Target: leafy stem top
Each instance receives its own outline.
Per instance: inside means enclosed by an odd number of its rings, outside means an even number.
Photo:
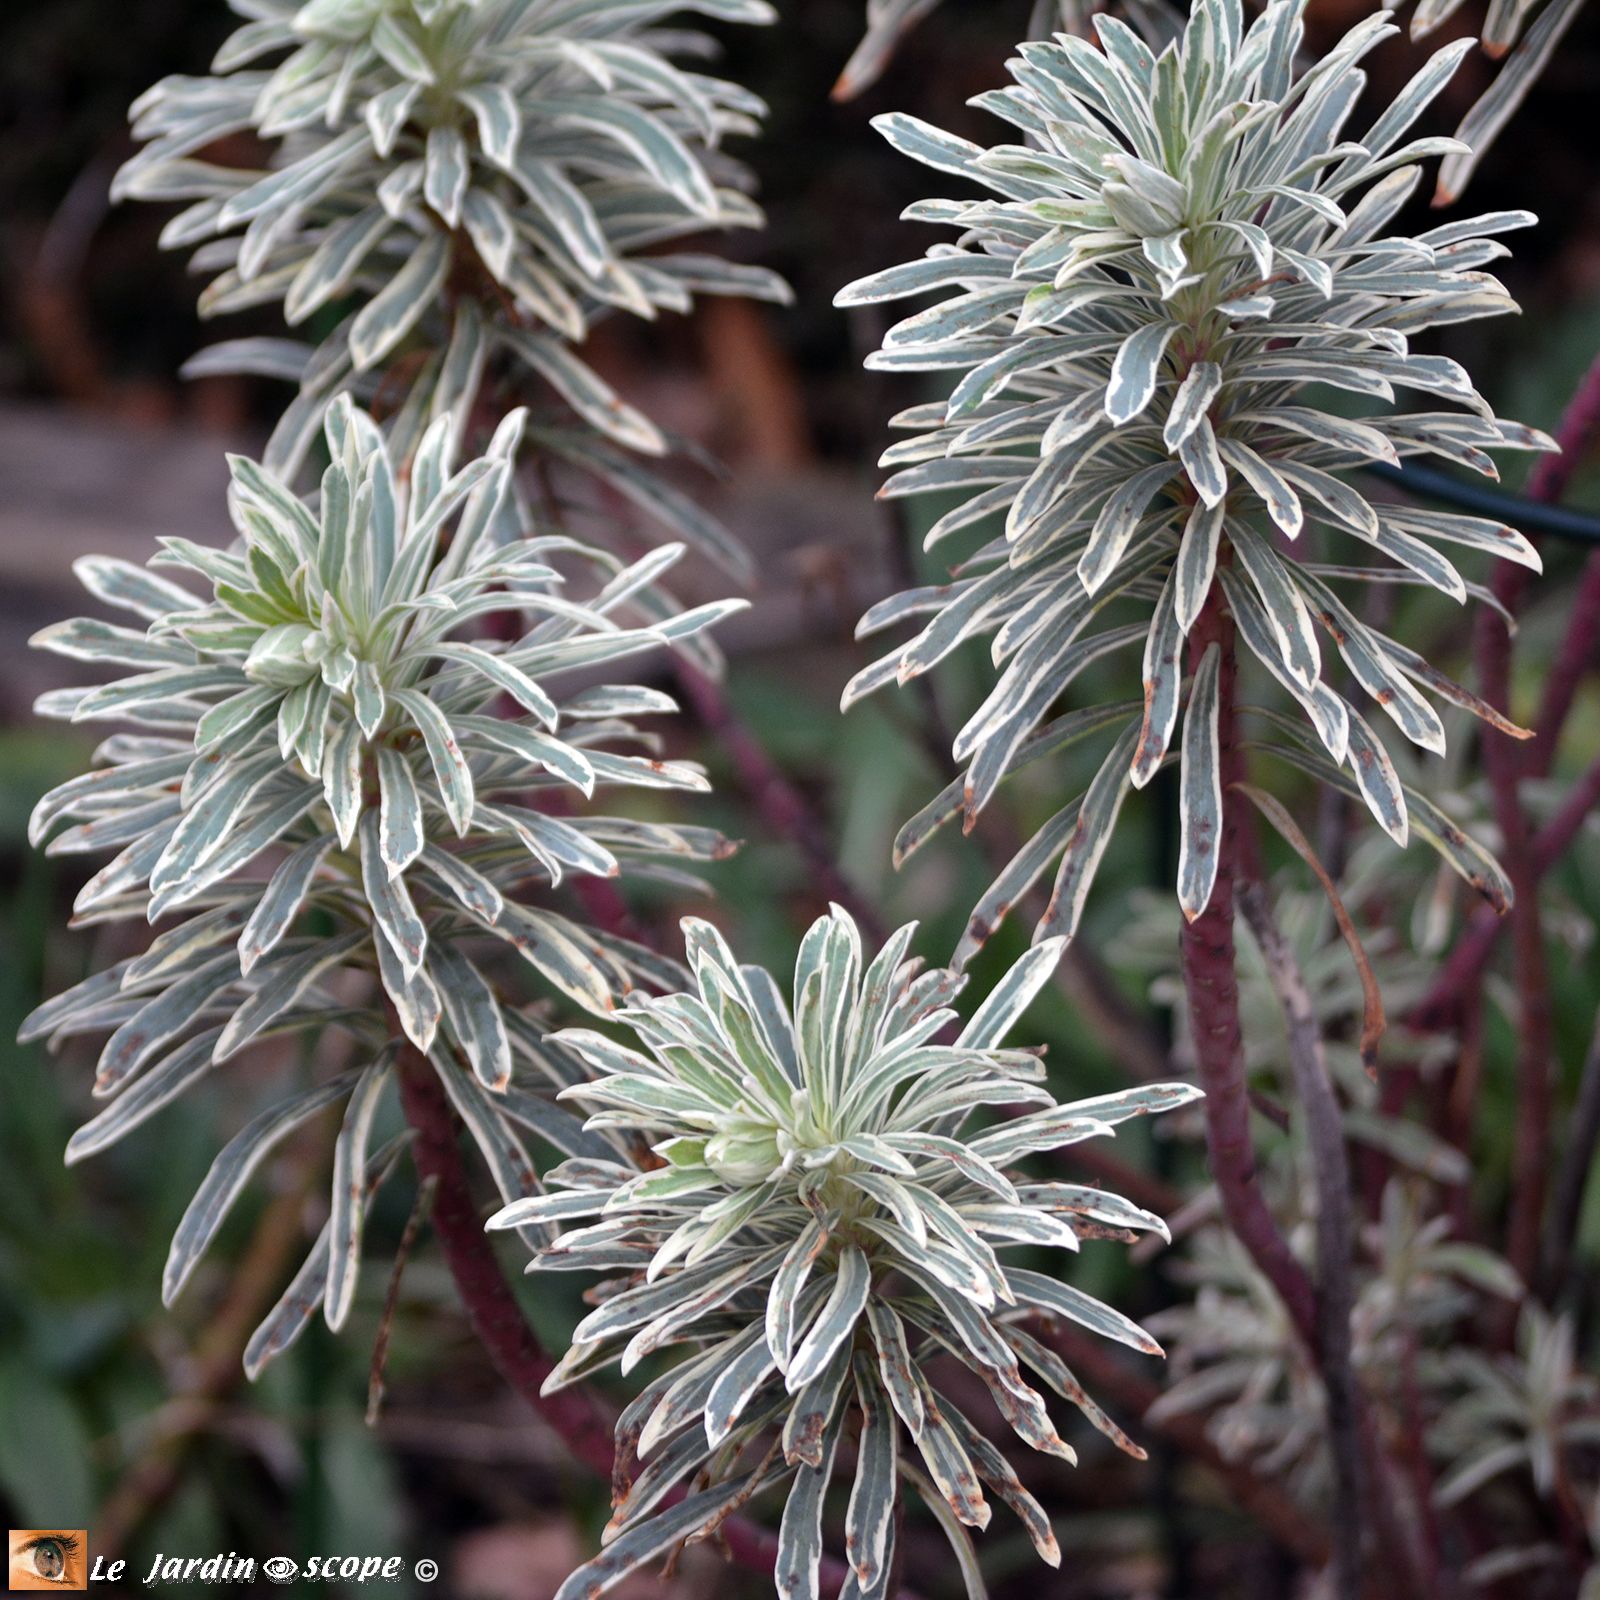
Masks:
[[[509,479],[523,417],[507,417],[485,456],[455,467],[457,419],[443,415],[426,433],[405,477],[396,472],[380,429],[344,395],[328,409],[321,495],[308,503],[251,460],[232,461],[231,509],[240,540],[229,551],[169,539],[157,563],[204,579],[204,598],[160,572],[97,557],[78,563],[90,594],[136,620],[133,627],[82,616],[43,630],[35,643],[67,657],[120,670],[112,681],[46,694],[45,715],[119,725],[98,749],[93,769],[54,788],[36,806],[31,836],[57,854],[112,853],[75,900],[77,922],[136,920],[160,925],[152,941],[45,1002],[23,1024],[24,1040],[102,1035],[94,1088],[111,1102],[72,1139],[72,1160],[118,1140],[219,1065],[276,1034],[314,1037],[327,1055],[355,1044],[366,1069],[322,1081],[260,1114],[223,1152],[174,1241],[166,1293],[180,1290],[251,1166],[303,1119],[349,1093],[347,1159],[358,1164],[395,1057],[394,1024],[433,1061],[507,1198],[529,1192],[534,1171],[505,1119],[522,1120],[564,1151],[613,1153],[568,1114],[516,1085],[517,1063],[565,1084],[573,1059],[544,1045],[539,1014],[519,1009],[486,974],[487,954],[509,946],[559,995],[602,1014],[627,990],[677,981],[681,968],[628,940],[560,914],[550,895],[569,875],[616,876],[624,866],[684,881],[678,864],[721,855],[727,843],[710,828],[596,814],[582,803],[602,788],[705,789],[698,766],[661,759],[633,718],[674,709],[670,697],[647,685],[592,678],[595,671],[699,632],[730,608],[718,603],[635,625],[641,596],[679,552],[667,547],[627,566],[568,537],[526,530]],[[351,1225],[327,1272],[330,1322],[348,1311],[359,1225]],[[297,1291],[261,1335],[270,1354],[303,1326]],[[335,1177],[335,1216],[347,1217],[353,1176]],[[481,620],[493,614],[509,638],[484,638]]]
[[[1073,931],[1121,799],[1165,764],[1184,706],[1185,841],[1214,835],[1217,807],[1215,665],[1185,683],[1185,642],[1215,590],[1246,649],[1306,715],[1306,736],[1290,723],[1289,760],[1357,789],[1383,827],[1402,842],[1416,819],[1473,879],[1500,893],[1499,871],[1404,791],[1391,759],[1355,704],[1323,677],[1324,634],[1356,683],[1414,744],[1440,752],[1445,731],[1424,690],[1520,733],[1417,652],[1364,621],[1344,593],[1351,582],[1422,584],[1464,602],[1475,589],[1437,545],[1483,550],[1537,567],[1533,548],[1515,531],[1483,518],[1370,502],[1343,474],[1364,464],[1426,453],[1495,476],[1491,448],[1551,449],[1543,433],[1497,418],[1456,361],[1411,349],[1417,332],[1516,309],[1486,266],[1506,251],[1494,236],[1534,220],[1525,212],[1494,213],[1402,237],[1385,232],[1418,186],[1424,158],[1457,148],[1453,140],[1405,135],[1459,63],[1465,41],[1439,51],[1356,141],[1342,137],[1365,80],[1357,63],[1394,27],[1371,17],[1296,78],[1303,0],[1273,0],[1248,29],[1238,0],[1200,0],[1181,36],[1158,53],[1114,17],[1096,17],[1100,47],[1069,35],[1021,47],[1009,87],[976,98],[1026,139],[985,149],[896,113],[876,123],[897,149],[988,191],[981,199],[920,201],[907,217],[959,228],[960,239],[845,288],[838,302],[854,306],[934,293],[939,302],[892,325],[870,366],[954,374],[949,397],[912,407],[895,420],[914,435],[887,451],[885,495],[956,494],[926,536],[930,547],[997,518],[1003,529],[960,563],[952,582],[898,595],[867,613],[864,634],[919,617],[921,631],[856,677],[844,699],[926,672],[968,639],[989,635],[999,679],[954,741],[967,776],[907,828],[904,853],[954,813],[973,820],[1016,767],[1091,732],[1124,725],[1094,787],[1047,826],[985,906],[1008,905],[1061,854],[1044,935]],[[1136,716],[1045,718],[1085,667],[1142,643],[1145,657]],[[1208,903],[1216,852],[1184,848],[1178,895],[1191,918]],[[1392,410],[1400,389],[1436,396],[1462,410]],[[1352,417],[1328,389],[1387,408]]]
[[[552,387],[590,429],[630,449],[660,456],[668,443],[658,426],[619,399],[573,350],[597,315],[614,309],[653,319],[661,310],[687,310],[696,291],[786,299],[784,284],[768,270],[658,246],[708,229],[759,225],[743,170],[721,150],[728,136],[753,131],[764,108],[748,91],[670,59],[695,36],[654,27],[674,13],[757,24],[773,17],[763,0],[234,0],[249,20],[221,47],[211,76],[164,78],[133,106],[134,135],[148,142],[117,175],[117,195],[187,203],[162,232],[167,247],[197,246],[194,267],[216,274],[200,298],[205,316],[277,303],[292,328],[336,312],[336,328],[316,345],[248,338],[206,352],[202,370],[257,370],[298,380],[303,396],[278,425],[267,462],[292,476],[333,393],[392,374],[428,416],[467,404],[487,357],[500,349]],[[224,142],[242,134],[262,140],[270,153],[262,166],[223,164]],[[442,314],[461,296],[473,304],[465,320]],[[395,359],[421,347],[422,361],[402,370]]]
[[[618,1361],[625,1373],[658,1349],[689,1344],[690,1354],[642,1391],[618,1424],[619,1470],[607,1549],[563,1585],[562,1600],[598,1594],[676,1538],[705,1535],[732,1504],[794,1475],[783,1520],[777,1584],[783,1596],[817,1595],[821,1501],[847,1421],[859,1417],[862,1430],[846,1538],[861,1594],[881,1594],[891,1566],[897,1482],[904,1477],[939,1517],[970,1580],[976,1569],[964,1526],[985,1527],[991,1514],[980,1480],[1014,1508],[1043,1559],[1060,1562],[1048,1520],[1002,1456],[935,1384],[935,1360],[947,1354],[974,1371],[1015,1433],[1036,1450],[1073,1460],[1024,1364],[1123,1447],[1139,1454],[1024,1323],[1064,1318],[1146,1353],[1158,1348],[1130,1319],[1061,1279],[1001,1259],[1020,1245],[1075,1251],[1081,1239],[1165,1230],[1159,1218],[1102,1189],[1032,1179],[1021,1165],[1028,1155],[1108,1134],[1123,1120],[1184,1104],[1198,1093],[1185,1083],[1152,1084],[1075,1103],[1056,1102],[1036,1053],[1000,1044],[1055,966],[1061,943],[1039,945],[1006,973],[964,1025],[953,1005],[964,979],[909,958],[909,925],[870,958],[851,919],[837,908],[809,928],[796,959],[792,1005],[766,970],[740,963],[714,928],[693,919],[683,923],[695,988],[658,997],[636,996],[614,1018],[636,1036],[628,1045],[587,1028],[557,1035],[596,1075],[562,1092],[591,1111],[586,1130],[650,1147],[653,1165],[575,1159],[547,1174],[549,1192],[506,1206],[494,1226],[569,1225],[535,1257],[535,1268],[610,1273],[547,1386],[554,1389]],[[665,1496],[692,1473],[708,1486],[664,1513]],[[975,1118],[994,1107],[1014,1113],[986,1127]],[[634,1450],[647,1465],[632,1483],[627,1474]]]

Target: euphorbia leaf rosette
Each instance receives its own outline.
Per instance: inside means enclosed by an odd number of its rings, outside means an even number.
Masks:
[[[587,1130],[632,1140],[644,1165],[574,1159],[546,1174],[547,1193],[508,1205],[490,1225],[563,1227],[531,1267],[609,1274],[547,1387],[554,1389],[617,1362],[625,1374],[653,1352],[682,1347],[682,1359],[643,1388],[619,1420],[615,1509],[602,1554],[566,1581],[560,1600],[592,1596],[681,1538],[709,1534],[732,1506],[773,1485],[788,1484],[776,1578],[783,1596],[817,1595],[823,1499],[842,1440],[853,1439],[857,1465],[846,1521],[849,1559],[862,1596],[887,1594],[901,1483],[914,1487],[944,1527],[970,1585],[981,1591],[967,1528],[988,1525],[984,1484],[1015,1511],[1042,1558],[1060,1562],[1048,1519],[1004,1457],[941,1387],[941,1364],[969,1367],[1015,1434],[1034,1449],[1073,1461],[1037,1383],[1066,1399],[1123,1448],[1139,1453],[1028,1327],[1063,1319],[1141,1351],[1160,1350],[1130,1319],[1058,1277],[1002,1259],[1023,1246],[1076,1252],[1081,1239],[1166,1232],[1161,1219],[1102,1189],[1033,1177],[1025,1158],[1111,1133],[1125,1119],[1178,1106],[1198,1096],[1188,1084],[1155,1084],[1065,1105],[1054,1100],[1038,1053],[1000,1043],[1055,967],[1061,942],[1039,944],[1006,973],[964,1025],[953,1005],[964,979],[909,958],[910,925],[870,959],[851,918],[837,907],[804,936],[794,974],[794,1010],[765,969],[741,965],[713,927],[692,919],[683,923],[694,991],[635,998],[613,1018],[635,1035],[630,1045],[585,1029],[554,1036],[597,1074],[562,1093],[591,1110]],[[692,1477],[695,1493],[663,1514],[664,1497]]]
[[[1418,332],[1516,309],[1486,266],[1506,251],[1494,235],[1533,222],[1526,212],[1493,213],[1402,236],[1385,231],[1418,186],[1424,158],[1458,148],[1452,139],[1405,137],[1459,61],[1463,45],[1439,51],[1356,141],[1341,136],[1365,82],[1357,63],[1395,28],[1374,16],[1296,78],[1304,0],[1273,0],[1247,30],[1237,0],[1200,0],[1180,39],[1156,54],[1116,19],[1097,17],[1098,46],[1073,37],[1022,46],[1010,86],[975,101],[1020,130],[1018,142],[985,149],[897,113],[876,123],[898,150],[988,192],[981,198],[922,201],[907,217],[958,228],[960,239],[846,288],[839,303],[861,305],[935,293],[939,302],[890,328],[874,368],[947,373],[951,392],[897,418],[914,436],[890,449],[885,496],[955,495],[926,536],[930,548],[998,519],[999,531],[964,556],[950,583],[900,594],[867,613],[863,634],[920,618],[920,632],[855,678],[844,701],[926,672],[968,640],[988,637],[999,678],[953,744],[967,772],[903,831],[900,857],[957,814],[971,825],[1009,773],[1086,736],[1113,736],[1098,778],[1029,842],[976,912],[957,960],[965,960],[1007,908],[1061,856],[1041,935],[1073,933],[1123,798],[1181,753],[1183,805],[1179,897],[1191,919],[1207,906],[1217,867],[1219,650],[1186,649],[1204,613],[1222,618],[1305,718],[1268,714],[1260,732],[1283,760],[1358,794],[1400,843],[1415,827],[1494,900],[1509,894],[1499,868],[1422,796],[1407,790],[1359,706],[1358,687],[1420,748],[1442,751],[1443,729],[1429,693],[1520,733],[1410,647],[1362,619],[1355,583],[1425,585],[1463,602],[1474,590],[1441,545],[1539,564],[1526,539],[1491,519],[1370,501],[1346,476],[1351,468],[1426,454],[1493,476],[1492,448],[1551,449],[1543,433],[1496,418],[1455,360],[1411,348]],[[1091,663],[1143,649],[1142,691],[1121,705],[1062,712],[1064,698]],[[1413,391],[1460,409],[1393,410],[1397,390]],[[1324,637],[1344,664],[1325,676]]]
[[[725,138],[754,131],[764,107],[744,89],[668,59],[674,45],[693,49],[696,35],[655,26],[674,16],[761,23],[774,13],[760,0],[235,0],[249,20],[222,47],[210,76],[164,78],[133,107],[134,135],[148,143],[118,175],[117,194],[187,204],[162,234],[168,247],[196,246],[195,269],[215,274],[200,300],[204,316],[278,303],[294,328],[334,315],[337,326],[316,346],[278,339],[240,339],[204,352],[194,371],[257,370],[301,383],[265,453],[268,466],[291,478],[313,445],[322,409],[339,389],[366,386],[391,401],[411,395],[395,427],[400,460],[429,415],[468,404],[495,353],[547,383],[581,422],[574,440],[568,416],[545,441],[600,469],[615,448],[661,456],[669,443],[658,426],[620,398],[575,350],[596,318],[615,309],[643,317],[689,309],[695,292],[787,299],[783,282],[767,269],[659,247],[713,229],[760,225],[743,169],[721,152]],[[220,141],[253,134],[271,150],[264,166],[221,165]],[[610,475],[639,499],[639,468],[625,459]]]
[[[234,459],[230,507],[240,539],[227,551],[169,538],[155,564],[207,584],[204,598],[158,572],[99,557],[79,562],[78,573],[95,599],[135,618],[131,627],[81,617],[46,629],[34,642],[63,656],[124,670],[113,682],[44,695],[43,715],[124,725],[100,745],[93,770],[50,791],[35,809],[31,835],[54,855],[116,851],[76,897],[75,924],[141,920],[160,926],[154,941],[42,1005],[24,1025],[24,1039],[110,1035],[100,1052],[94,1092],[115,1099],[71,1140],[69,1160],[103,1149],[247,1047],[286,1034],[310,1038],[352,1068],[264,1111],[224,1152],[177,1234],[165,1287],[176,1294],[253,1166],[300,1123],[350,1094],[335,1186],[329,1321],[348,1310],[366,1143],[402,1040],[430,1054],[507,1197],[528,1192],[534,1174],[513,1126],[521,1124],[568,1153],[610,1151],[560,1108],[520,1085],[519,1073],[559,1085],[582,1073],[570,1055],[547,1047],[539,1018],[503,1001],[488,962],[509,943],[559,996],[598,1013],[638,986],[681,982],[680,967],[559,911],[554,893],[570,875],[667,872],[725,849],[714,830],[591,814],[585,803],[598,789],[706,789],[698,767],[659,759],[629,718],[674,709],[658,689],[596,678],[597,671],[697,632],[743,602],[713,603],[657,624],[629,625],[633,600],[679,552],[666,548],[629,567],[562,535],[523,535],[509,481],[522,417],[508,417],[484,457],[455,468],[453,417],[432,425],[403,481],[374,422],[341,398],[326,419],[329,464],[313,506],[249,460]],[[285,1304],[309,1307],[302,1285]]]

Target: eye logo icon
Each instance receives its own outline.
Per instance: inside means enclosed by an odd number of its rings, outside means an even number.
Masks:
[[[270,1581],[282,1585],[292,1582],[298,1571],[297,1562],[285,1556],[276,1556],[264,1560],[262,1569],[265,1575]]]
[[[82,1591],[87,1589],[88,1555],[87,1530],[26,1529],[9,1531],[7,1539],[7,1567],[8,1587],[11,1592]]]

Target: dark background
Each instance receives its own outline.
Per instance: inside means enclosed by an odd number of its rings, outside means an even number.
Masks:
[[[403,1184],[377,1212],[357,1312],[337,1342],[318,1327],[253,1390],[237,1379],[237,1349],[321,1220],[320,1166],[286,1158],[255,1184],[196,1282],[171,1313],[159,1307],[159,1272],[171,1229],[218,1145],[253,1105],[247,1085],[191,1096],[108,1155],[68,1173],[59,1152],[88,1106],[86,1063],[0,1044],[0,1506],[14,1522],[110,1530],[141,1573],[154,1553],[403,1553],[444,1562],[443,1592],[531,1600],[551,1592],[605,1516],[601,1495],[539,1422],[505,1396],[459,1317],[441,1262],[425,1240],[404,1274],[382,1421],[363,1424],[368,1365],[392,1251],[408,1213]],[[1028,0],[948,0],[863,100],[839,107],[827,93],[861,26],[860,0],[783,0],[780,26],[731,40],[725,69],[770,100],[769,132],[745,152],[759,174],[771,228],[730,248],[782,270],[797,290],[792,310],[713,302],[689,320],[599,331],[595,360],[634,401],[716,452],[730,475],[697,485],[759,554],[763,576],[754,611],[726,631],[732,704],[818,812],[846,876],[892,918],[923,917],[925,952],[943,954],[986,880],[976,848],[953,838],[898,880],[888,866],[893,831],[941,781],[909,693],[836,717],[838,688],[867,657],[850,637],[855,617],[912,562],[872,498],[887,416],[922,391],[860,369],[880,326],[830,308],[841,283],[924,249],[932,234],[897,220],[902,206],[938,188],[868,128],[874,112],[904,108],[980,139],[999,131],[964,100],[997,82]],[[223,450],[258,444],[286,395],[266,382],[176,379],[179,364],[209,337],[253,330],[247,317],[214,331],[198,325],[183,260],[158,252],[159,209],[108,207],[107,183],[128,152],[126,104],[164,72],[201,70],[236,20],[217,0],[27,0],[0,12],[0,1035],[94,959],[95,939],[63,930],[79,867],[28,853],[24,821],[41,789],[82,768],[88,745],[29,716],[32,695],[61,679],[57,663],[26,653],[27,635],[76,607],[68,563],[90,549],[144,558],[158,533],[222,539]],[[1545,218],[1501,269],[1525,316],[1463,331],[1449,343],[1501,411],[1548,427],[1600,340],[1600,198],[1594,165],[1597,10],[1578,26],[1471,189],[1472,210],[1525,205]],[[1065,1597],[1275,1593],[1272,1558],[1212,1496],[1161,1461],[1138,1469],[1078,1436],[1085,1467],[1049,1475],[1066,1568],[1048,1575],[1001,1522],[983,1548],[997,1592]],[[741,793],[738,772],[688,725],[678,741],[714,768],[719,793],[702,814],[748,843],[717,875],[723,920],[750,958],[788,961],[796,929],[820,909],[814,873]],[[1112,953],[1162,858],[1157,811],[1130,805],[1096,894],[1087,937]],[[1067,1085],[1088,1094],[1119,1081],[1080,1020],[1053,996],[1033,1019]],[[706,1558],[633,1593],[761,1594],[766,1585]],[[1135,1313],[1173,1292],[1161,1274],[1130,1275],[1103,1245],[1084,1271]],[[1519,659],[1537,664],[1578,554],[1553,549]],[[1462,650],[1467,623],[1445,602],[1425,602],[1417,624],[1444,665]],[[1474,54],[1427,131],[1449,131],[1488,70]],[[1600,746],[1594,701],[1581,705],[1563,762],[1586,762]],[[1376,74],[1393,89],[1416,63],[1403,39],[1378,52]],[[570,1307],[530,1298],[535,1325],[559,1345]],[[913,1575],[931,1596],[950,1592],[946,1563],[913,1555]],[[1316,2],[1313,26],[1328,40],[1362,8]],[[959,664],[940,689],[956,710],[971,694],[972,663]],[[1173,1161],[1141,1132],[1120,1152],[1131,1161]],[[1592,972],[1579,960],[1562,980],[1592,997]],[[1596,906],[1579,881],[1572,902],[1582,919]],[[1597,504],[1586,478],[1573,499]]]

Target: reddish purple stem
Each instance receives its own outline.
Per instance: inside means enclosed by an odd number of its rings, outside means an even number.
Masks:
[[[1477,986],[1506,920],[1486,905],[1479,906],[1429,989],[1407,1018],[1408,1026],[1417,1031],[1437,1031],[1454,1025],[1459,1019],[1464,998]],[[1535,878],[1542,878],[1557,864],[1600,799],[1600,760],[1595,761],[1576,782],[1554,815],[1532,838],[1530,855]]]
[[[1485,725],[1482,749],[1502,844],[1503,864],[1515,895],[1511,913],[1516,988],[1520,999],[1517,1071],[1518,1111],[1514,1141],[1511,1208],[1507,1239],[1507,1259],[1526,1283],[1536,1265],[1544,1204],[1546,1156],[1553,1099],[1551,1079],[1552,1035],[1548,974],[1532,842],[1519,787],[1525,761],[1518,740]],[[1491,705],[1510,713],[1511,636],[1504,616],[1485,606],[1477,618],[1476,651],[1482,695]],[[1526,569],[1503,566],[1496,575],[1495,591],[1512,612],[1526,584]]]
[[[1313,1350],[1317,1343],[1316,1298],[1311,1280],[1278,1229],[1259,1183],[1250,1124],[1250,1108],[1242,1045],[1234,938],[1235,886],[1240,860],[1239,796],[1231,788],[1244,774],[1236,737],[1234,702],[1236,654],[1231,620],[1224,615],[1214,588],[1189,637],[1191,659],[1197,666],[1211,642],[1220,644],[1219,718],[1222,803],[1217,880],[1206,909],[1182,930],[1182,967],[1204,1104],[1209,1159],[1228,1223],[1282,1299],[1300,1335]]]

